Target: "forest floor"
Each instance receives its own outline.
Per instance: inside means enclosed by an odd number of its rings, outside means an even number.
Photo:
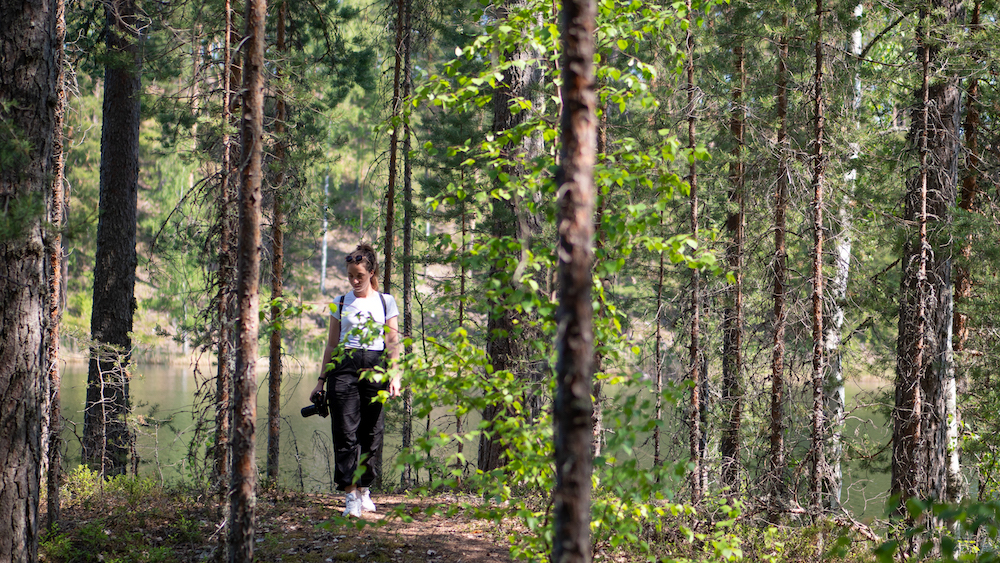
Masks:
[[[405,563],[507,563],[511,561],[506,540],[494,522],[473,519],[460,513],[450,516],[429,509],[436,506],[445,509],[459,500],[452,495],[415,499],[395,494],[373,494],[379,513],[365,514],[361,520],[339,518],[343,510],[343,494],[308,494],[282,491],[264,493],[257,498],[254,561],[310,563],[342,562]],[[73,502],[63,509],[57,532],[43,535],[39,560],[48,563],[156,563],[211,561],[219,543],[217,504],[177,493],[143,493],[106,496],[85,502]],[[389,515],[407,514],[407,519]]]

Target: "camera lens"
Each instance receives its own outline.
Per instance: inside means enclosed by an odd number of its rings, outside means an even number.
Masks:
[[[325,418],[329,415],[329,406],[324,402],[319,402],[302,408],[300,412],[303,417],[310,417],[318,414],[320,417]]]

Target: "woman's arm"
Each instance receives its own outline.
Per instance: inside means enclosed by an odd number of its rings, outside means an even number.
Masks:
[[[390,318],[386,320],[385,341],[386,350],[389,356],[390,361],[398,360],[400,356],[400,337],[398,327],[398,315]],[[390,395],[394,397],[399,395],[401,391],[401,376],[399,371],[394,371],[390,381],[388,391]]]
[[[310,399],[316,396],[323,391],[326,375],[327,366],[330,362],[334,351],[340,340],[340,321],[331,315],[327,344],[324,349],[318,383],[310,395]]]

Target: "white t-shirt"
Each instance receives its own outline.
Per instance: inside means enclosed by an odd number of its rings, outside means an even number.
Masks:
[[[332,316],[340,322],[340,341],[347,339],[345,347],[373,350],[384,350],[384,326],[387,320],[399,315],[396,302],[391,294],[382,294],[385,300],[385,309],[377,291],[370,291],[368,296],[364,298],[358,298],[352,290],[345,295],[343,303],[343,311],[337,310],[332,312]],[[369,333],[366,326],[373,326]],[[370,318],[374,326],[367,324]],[[339,305],[339,297],[335,303]]]

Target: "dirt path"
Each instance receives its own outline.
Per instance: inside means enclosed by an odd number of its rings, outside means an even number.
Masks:
[[[255,560],[260,561],[334,561],[353,561],[397,563],[507,563],[511,561],[506,546],[498,544],[493,523],[474,520],[464,516],[427,515],[424,510],[434,502],[446,504],[450,499],[410,499],[397,495],[373,495],[380,512],[363,514],[364,525],[348,520],[331,519],[343,511],[343,496],[325,495],[296,495],[290,499],[277,498],[269,505],[266,500],[258,505],[259,527]],[[413,520],[408,523],[385,515],[397,510],[410,514]]]
[[[426,514],[433,504],[448,509],[457,499],[448,496],[414,499],[398,495],[372,495],[380,510],[359,520],[342,518],[343,495],[270,492],[257,496],[254,559],[258,562],[332,563],[337,562],[389,563],[512,563],[506,541],[492,521],[478,520],[465,515]],[[56,533],[43,535],[39,561],[46,563],[94,563],[112,561],[143,563],[188,563],[212,561],[224,530],[218,529],[219,506],[197,493],[155,491],[134,497],[111,492],[65,502]]]

